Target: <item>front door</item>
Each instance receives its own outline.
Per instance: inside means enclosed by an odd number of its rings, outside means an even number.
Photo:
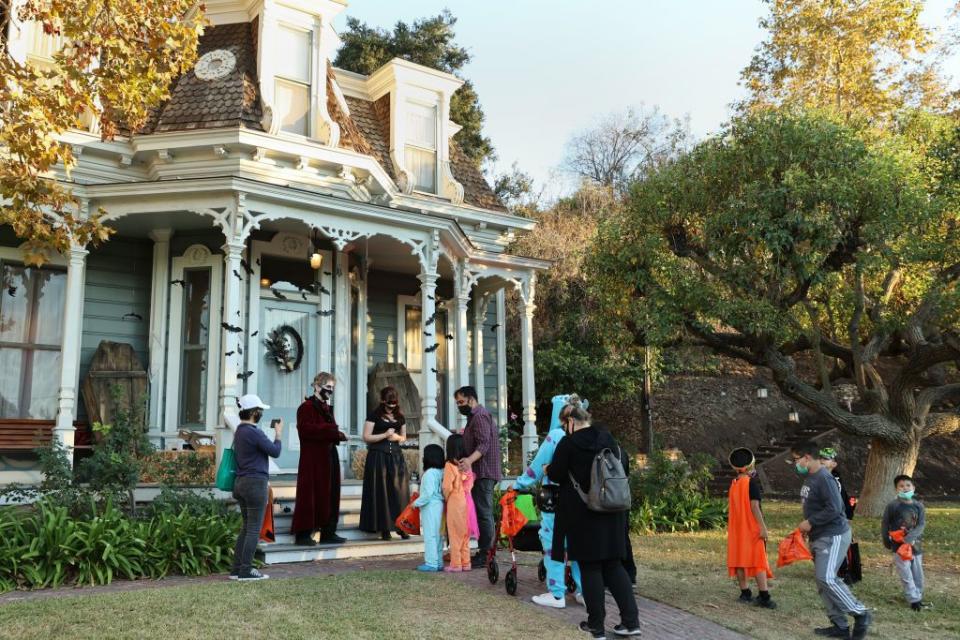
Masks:
[[[296,412],[305,397],[312,393],[311,387],[319,359],[319,336],[320,318],[317,313],[318,305],[313,301],[301,301],[298,294],[289,295],[287,300],[278,299],[268,291],[260,300],[259,346],[257,390],[260,396],[271,408],[266,412],[261,425],[272,438],[273,434],[269,427],[270,419],[281,417],[285,426],[281,457],[271,461],[271,473],[295,473],[298,467],[300,444],[296,426]]]

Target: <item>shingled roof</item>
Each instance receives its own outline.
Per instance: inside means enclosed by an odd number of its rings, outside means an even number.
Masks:
[[[236,58],[235,68],[222,78],[210,81],[200,80],[192,70],[177,80],[168,101],[153,111],[139,133],[146,134],[173,131],[237,127],[261,130],[262,108],[256,71],[257,26],[254,22],[218,25],[207,28],[199,42],[199,55],[221,49],[229,50]],[[327,107],[331,117],[341,126],[340,146],[373,157],[394,180],[397,176],[389,154],[390,109],[388,94],[375,102],[345,96],[349,115],[341,108],[332,91],[335,75],[332,67],[328,63],[327,73],[328,95]],[[450,145],[451,168],[454,178],[464,186],[464,202],[474,206],[501,211],[506,210],[488,184],[477,166],[451,140]]]

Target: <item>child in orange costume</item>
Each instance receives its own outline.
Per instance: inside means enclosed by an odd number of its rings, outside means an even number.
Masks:
[[[448,436],[446,447],[447,458],[444,470],[442,488],[446,509],[446,523],[450,554],[450,563],[443,571],[450,572],[470,571],[471,567],[466,493],[472,488],[472,474],[468,475],[462,473],[459,468],[458,461],[465,457],[462,436],[458,434]]]
[[[748,448],[735,449],[730,455],[729,462],[738,474],[731,484],[729,493],[728,548],[727,563],[730,577],[736,576],[741,590],[740,601],[746,603],[753,602],[758,606],[772,609],[776,607],[769,594],[767,579],[773,577],[766,554],[767,531],[760,506],[762,493],[759,481],[751,475],[754,465],[754,456]],[[750,578],[756,578],[759,592],[755,601],[748,586]]]

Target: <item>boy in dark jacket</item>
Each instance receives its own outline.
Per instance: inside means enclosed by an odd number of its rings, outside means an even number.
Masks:
[[[914,499],[915,488],[911,477],[906,475],[898,475],[894,481],[898,497],[887,505],[882,518],[882,541],[885,547],[893,552],[894,564],[903,586],[904,594],[912,609],[918,611],[930,606],[922,600],[924,581],[922,558],[922,536],[925,526],[925,509],[922,503]],[[912,558],[906,559],[898,552],[902,545],[909,545]]]
[[[805,479],[801,493],[804,519],[798,528],[809,537],[811,551],[814,556],[815,572],[818,590],[833,626],[813,630],[815,634],[824,637],[861,639],[865,637],[869,626],[872,621],[872,616],[865,606],[853,596],[849,589],[837,576],[838,567],[845,556],[851,541],[851,534],[837,482],[819,460],[819,447],[811,441],[794,446],[790,451],[796,472]],[[853,616],[855,623],[851,634],[847,616]]]

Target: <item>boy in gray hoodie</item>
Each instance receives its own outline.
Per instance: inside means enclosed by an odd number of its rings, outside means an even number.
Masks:
[[[898,497],[886,506],[882,519],[882,541],[885,547],[893,552],[894,564],[902,583],[905,597],[915,612],[931,606],[922,600],[924,581],[922,558],[922,536],[925,526],[925,509],[922,503],[914,499],[915,488],[912,478],[907,475],[899,475],[893,480]],[[901,545],[911,545],[912,559],[904,559],[897,552]]]
[[[815,634],[824,637],[863,639],[873,618],[869,611],[837,576],[838,567],[845,557],[851,541],[851,534],[838,484],[829,471],[819,461],[819,446],[811,442],[796,444],[790,451],[796,472],[805,479],[801,492],[804,519],[798,527],[808,536],[811,551],[814,556],[815,570],[818,591],[826,607],[832,626],[813,630]],[[854,616],[854,626],[851,635],[848,616]]]

